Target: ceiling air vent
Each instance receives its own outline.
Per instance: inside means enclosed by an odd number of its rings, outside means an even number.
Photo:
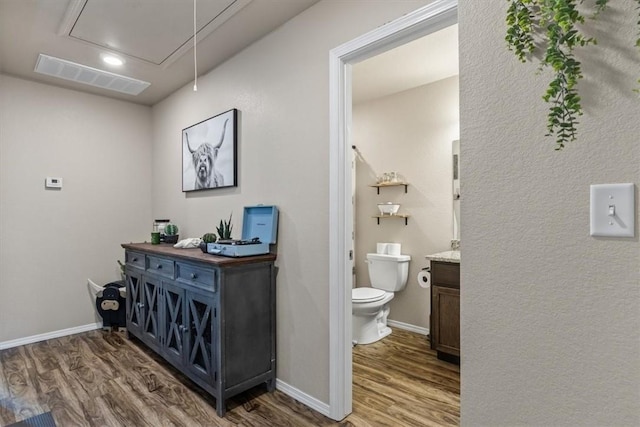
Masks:
[[[51,56],[40,54],[35,69],[36,72],[47,75],[110,90],[132,95],[137,95],[150,86],[150,83],[109,72],[100,70]]]

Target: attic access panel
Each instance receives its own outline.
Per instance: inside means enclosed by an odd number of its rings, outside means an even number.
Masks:
[[[192,48],[193,40],[193,0],[75,0],[70,3],[68,11],[75,11],[69,19],[71,26],[67,33],[70,37],[157,65],[167,65],[180,57]],[[196,24],[199,40],[204,38],[252,0],[207,0],[197,2],[197,20]]]

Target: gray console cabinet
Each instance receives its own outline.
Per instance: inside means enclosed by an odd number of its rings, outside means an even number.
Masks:
[[[271,254],[241,258],[226,258],[203,253],[198,249],[178,249],[162,244],[133,243],[122,245],[125,250],[125,269],[127,293],[126,314],[128,335],[138,339],[215,397],[217,414],[224,417],[226,399],[264,382],[270,391],[275,390],[275,276],[274,265],[275,255]]]

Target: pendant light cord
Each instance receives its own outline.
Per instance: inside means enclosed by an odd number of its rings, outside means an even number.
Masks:
[[[197,92],[197,46],[196,48],[197,41],[197,37],[196,16],[197,16],[196,11],[196,1],[198,0],[194,0],[193,11],[194,15],[193,16],[193,23],[194,33],[193,37],[194,45],[194,83],[193,90]]]

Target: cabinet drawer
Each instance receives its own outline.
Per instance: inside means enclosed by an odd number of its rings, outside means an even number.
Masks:
[[[147,271],[170,278],[174,278],[174,262],[171,260],[163,258],[151,256],[147,256]]]
[[[460,264],[454,263],[432,261],[431,266],[432,284],[437,285],[458,288],[460,287]]]
[[[143,269],[145,268],[145,255],[137,252],[125,251],[125,265],[133,267]]]
[[[208,269],[185,263],[177,262],[177,278],[180,282],[190,284],[202,288],[215,291],[215,269]]]

